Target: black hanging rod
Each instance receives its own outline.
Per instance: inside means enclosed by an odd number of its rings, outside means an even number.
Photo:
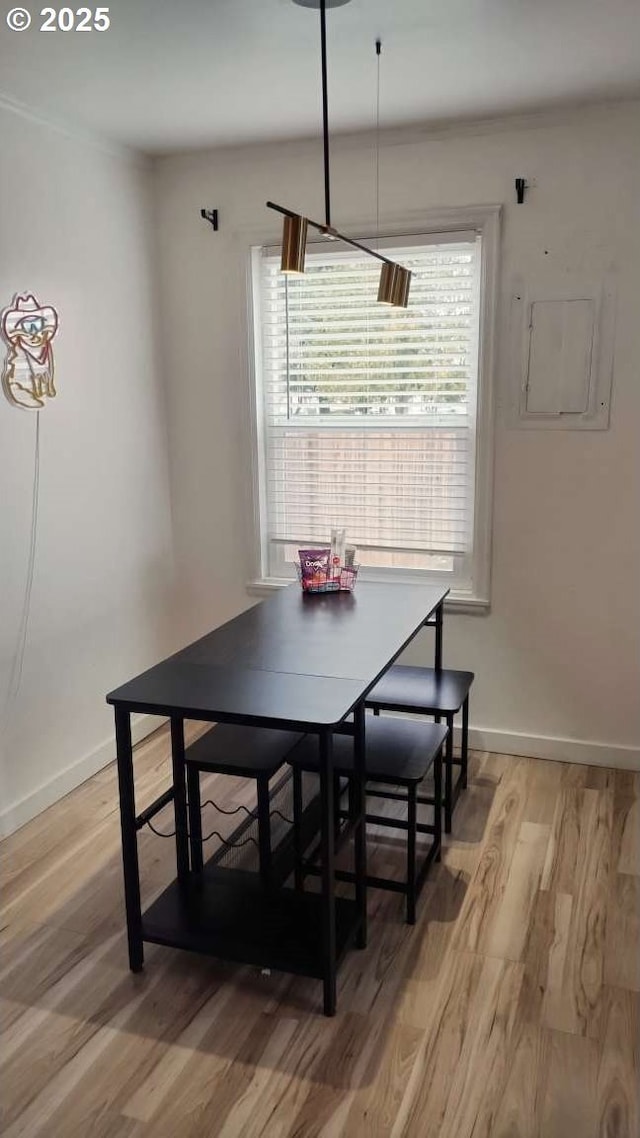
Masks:
[[[327,65],[326,13],[326,0],[321,0],[320,7],[321,50],[322,98],[323,112],[323,146],[324,168],[325,210],[325,222],[328,229],[331,225],[330,178],[329,135],[328,118],[328,98]]]

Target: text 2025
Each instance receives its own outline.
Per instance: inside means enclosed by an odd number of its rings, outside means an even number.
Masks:
[[[76,9],[65,7],[58,9],[48,7],[42,9],[40,13],[42,20],[40,31],[51,32],[72,32],[107,31],[111,25],[109,7],[99,7],[95,9],[84,7]]]

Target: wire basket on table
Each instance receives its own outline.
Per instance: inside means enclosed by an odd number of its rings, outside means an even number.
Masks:
[[[296,560],[295,565],[297,576],[304,593],[352,592],[355,588],[359,566],[340,566],[337,575],[334,568],[321,573],[317,573],[310,579],[303,579],[301,564]]]

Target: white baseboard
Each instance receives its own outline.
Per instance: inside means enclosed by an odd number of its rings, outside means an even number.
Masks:
[[[640,771],[640,748],[636,747],[557,737],[536,736],[485,728],[469,727],[469,745],[472,749],[510,755],[523,756],[624,770]],[[460,733],[458,728],[455,733],[457,743]]]
[[[115,760],[115,738],[111,736],[93,751],[57,774],[54,778],[43,784],[24,798],[15,802],[0,812],[0,838],[5,837],[14,832],[48,807],[59,800]],[[132,715],[132,740],[135,745],[159,728],[167,720],[149,715]]]

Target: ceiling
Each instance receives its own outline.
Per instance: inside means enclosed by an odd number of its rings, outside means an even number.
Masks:
[[[111,140],[150,152],[315,135],[320,130],[319,14],[286,0],[109,0],[111,26],[108,31],[39,33],[37,16],[28,32],[9,32],[3,17],[0,27],[0,88],[4,95],[56,120],[99,133]],[[328,12],[329,107],[332,132],[370,129],[375,122],[376,36],[382,38],[381,83],[381,123],[382,127],[514,113],[579,102],[640,95],[640,0],[355,0]]]

